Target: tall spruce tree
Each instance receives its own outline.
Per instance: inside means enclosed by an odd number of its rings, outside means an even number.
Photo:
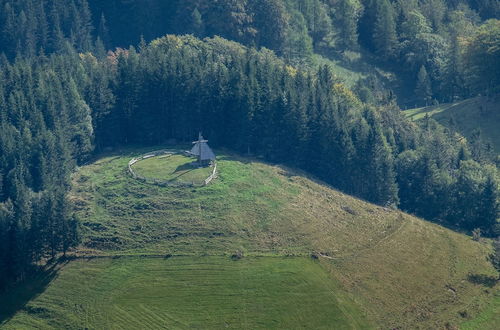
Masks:
[[[415,91],[416,98],[425,105],[429,105],[432,95],[432,89],[431,82],[426,69],[425,66],[421,66],[417,76]]]
[[[338,7],[336,11],[336,19],[338,23],[340,43],[344,48],[353,50],[357,50],[359,46],[358,41],[358,22],[361,16],[363,10],[361,4],[358,0],[340,0],[338,3]]]
[[[483,192],[480,198],[481,204],[479,208],[479,214],[478,218],[482,220],[478,227],[486,231],[489,231],[490,234],[494,234],[498,229],[500,207],[499,206],[499,189],[498,184],[495,179],[493,173],[488,173]]]
[[[373,42],[375,47],[375,51],[384,59],[387,60],[395,56],[397,45],[397,36],[394,10],[390,1],[388,0],[377,0],[375,8],[375,20],[373,28]]]

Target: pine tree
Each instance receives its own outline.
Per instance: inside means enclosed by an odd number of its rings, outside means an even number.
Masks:
[[[499,219],[499,212],[500,210],[498,201],[499,199],[498,183],[496,182],[493,174],[489,174],[486,181],[481,198],[480,199],[481,204],[479,208],[480,213],[478,217],[482,222],[477,226],[483,229],[489,233],[493,234]]]
[[[101,13],[101,15],[97,33],[98,38],[103,42],[104,48],[109,49],[111,46],[111,40],[104,13]]]
[[[399,202],[398,195],[398,187],[396,181],[396,177],[392,153],[379,127],[374,123],[367,141],[367,156],[368,166],[367,175],[364,179],[368,181],[369,190],[366,197],[370,201],[382,205],[397,206]]]
[[[472,158],[476,161],[482,163],[485,159],[485,151],[484,153],[485,146],[482,135],[482,132],[480,128],[475,128],[471,133],[469,139],[469,143],[471,147],[471,152]]]
[[[333,29],[332,20],[329,15],[327,5],[318,0],[312,0],[308,1],[300,1],[293,7],[302,14],[305,20],[309,34],[312,38],[314,47],[316,49],[320,47],[328,47],[333,35]]]
[[[195,8],[191,14],[191,29],[196,36],[201,38],[205,36],[205,28],[202,16],[198,9],[199,8]]]
[[[4,180],[4,175],[2,171],[4,169],[0,168],[0,202],[3,202],[5,200],[4,187],[3,188],[4,184],[3,182]]]
[[[10,252],[8,249],[8,229],[10,220],[9,215],[7,203],[1,203],[0,206],[0,271],[0,290],[2,290],[7,283],[7,262],[8,256]]]
[[[38,6],[36,10],[36,11],[38,18],[38,26],[37,31],[39,43],[39,46],[43,48],[47,48],[48,46],[49,34],[49,27],[48,20],[45,9],[45,2],[41,1],[37,2]]]
[[[373,29],[373,41],[376,51],[383,59],[387,60],[391,58],[395,55],[397,44],[397,38],[395,16],[394,10],[389,0],[376,0],[376,11],[375,21]]]
[[[425,66],[421,66],[417,76],[417,81],[416,85],[415,92],[416,95],[419,100],[424,102],[426,106],[428,105],[432,97],[432,93],[431,82],[426,70]]]
[[[341,45],[347,49],[355,50],[359,47],[358,42],[358,21],[361,15],[362,11],[362,6],[358,0],[340,0],[338,9],[336,15],[337,21],[339,22],[340,36]]]
[[[493,242],[493,253],[490,258],[490,259],[494,267],[497,271],[499,274],[498,278],[500,281],[500,237],[497,237]]]

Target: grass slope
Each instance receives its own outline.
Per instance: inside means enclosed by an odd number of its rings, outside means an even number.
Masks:
[[[470,238],[400,212],[382,208],[345,195],[292,170],[226,154],[218,157],[219,177],[210,186],[194,189],[182,189],[151,186],[134,180],[126,174],[127,160],[148,150],[133,150],[106,157],[80,169],[74,178],[74,188],[70,196],[82,221],[84,238],[77,255],[127,255],[141,264],[148,254],[154,261],[148,267],[163,267],[164,260],[153,256],[174,255],[172,267],[181,267],[175,260],[188,260],[196,270],[197,261],[221,263],[220,268],[229,270],[220,278],[228,278],[228,285],[218,285],[219,290],[229,293],[225,299],[230,306],[240,306],[242,285],[229,284],[245,264],[261,260],[264,264],[247,267],[261,269],[259,277],[247,292],[250,301],[259,301],[252,290],[280,280],[285,287],[296,288],[299,300],[315,299],[315,290],[326,283],[309,284],[316,289],[297,286],[305,280],[312,281],[313,272],[331,284],[336,300],[341,303],[327,307],[321,303],[309,311],[324,322],[328,316],[337,319],[339,326],[364,327],[364,316],[373,325],[380,328],[425,329],[459,325],[465,322],[480,324],[481,329],[494,329],[494,315],[498,314],[498,289],[492,280],[496,274],[487,260],[491,248],[487,242],[473,242]],[[66,266],[38,299],[51,299],[50,290],[61,290],[61,300],[70,301],[75,292],[98,305],[97,291],[107,289],[110,296],[120,294],[122,285],[132,288],[143,285],[141,292],[152,292],[162,279],[169,282],[165,273],[152,271],[133,285],[106,283],[106,276],[120,276],[122,267],[136,267],[126,261],[114,272],[105,263],[123,262],[100,259],[87,267],[84,261],[75,261]],[[58,315],[71,312],[67,305],[59,305],[60,312],[38,315],[37,308],[51,305],[35,299],[4,325],[11,326],[33,322],[63,322]],[[276,292],[276,298],[267,300],[266,305],[280,323],[248,323],[248,328],[273,327],[287,327],[296,315],[296,310],[282,298],[284,293]],[[75,285],[90,280],[71,276],[94,268],[102,269],[89,277],[102,284],[102,289],[87,291],[79,285],[73,292],[64,290],[64,278]],[[202,318],[186,312],[179,320],[194,327]],[[266,313],[245,313],[251,319],[244,322],[259,322],[267,319]],[[243,250],[245,259],[229,263],[229,255]],[[285,273],[276,277],[278,267],[288,267],[295,277],[288,278]],[[219,291],[214,288],[206,291],[206,299],[216,299]],[[222,316],[233,313],[221,304],[216,311]],[[163,309],[154,311],[157,315],[169,313],[170,305],[165,304]],[[315,262],[309,260],[313,251],[321,254],[320,260]],[[182,305],[183,296],[179,294],[181,308],[196,308],[187,303]],[[215,266],[206,268],[202,277],[212,273]],[[336,306],[343,311],[327,315]],[[244,278],[254,276],[250,270],[246,270]],[[128,304],[120,298],[115,304]],[[180,282],[184,275],[171,279]],[[205,308],[199,304],[197,315]],[[184,281],[186,286],[193,285],[193,281]],[[140,309],[140,302],[130,303]],[[245,329],[247,323],[237,323]],[[133,299],[142,299],[138,293]]]
[[[332,324],[337,329],[367,328],[361,315],[343,300],[337,300],[337,291],[328,274],[319,264],[304,258],[246,258],[237,262],[221,257],[175,257],[167,260],[162,258],[136,258],[78,260],[67,265],[54,282],[42,295],[32,301],[6,325],[6,329],[33,328],[43,329],[48,328],[68,329],[73,328],[104,329],[154,329],[165,328],[188,329],[224,328],[239,329],[274,328],[326,328]]]
[[[424,118],[426,114],[439,122],[443,125],[456,130],[466,137],[470,137],[472,132],[477,128],[481,129],[482,134],[485,139],[491,142],[493,147],[498,154],[500,150],[500,100],[498,95],[496,98],[478,97],[453,103],[429,107],[419,108],[405,111],[406,116],[413,120],[420,120]]]

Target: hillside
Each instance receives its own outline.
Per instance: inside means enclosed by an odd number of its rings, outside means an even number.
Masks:
[[[171,326],[177,328],[286,328],[334,326],[339,329],[382,328],[439,328],[455,326],[468,322],[465,327],[489,329],[498,321],[498,287],[492,287],[493,270],[486,258],[490,250],[487,242],[474,242],[468,237],[400,212],[376,206],[348,196],[306,177],[300,172],[225,153],[218,158],[219,177],[209,186],[195,189],[165,188],[144,184],[131,178],[126,171],[128,160],[148,150],[127,150],[103,157],[91,164],[80,168],[74,176],[70,198],[82,223],[83,243],[74,253],[76,260],[61,265],[0,299],[13,299],[14,304],[0,307],[0,324],[7,329],[34,327],[41,328],[110,327],[126,328]],[[238,252],[244,253],[242,260],[230,260]],[[312,253],[320,256],[318,260],[310,257]]]
[[[481,130],[482,138],[486,141],[490,142],[497,153],[500,153],[500,96],[491,98],[487,97],[478,97],[461,101],[454,103],[445,104],[408,110],[404,112],[407,117],[413,120],[420,120],[424,118],[426,114],[440,123],[445,126],[455,130],[469,138],[475,130],[479,128]]]
[[[167,0],[0,0],[0,329],[152,329],[161,328],[306,329],[496,329],[500,321],[500,237],[500,137],[498,132],[500,95],[500,1],[490,0]],[[218,164],[213,163],[215,156],[201,139],[201,133],[217,151]],[[441,105],[404,111],[400,108],[430,105]],[[199,137],[194,147],[180,145]]]

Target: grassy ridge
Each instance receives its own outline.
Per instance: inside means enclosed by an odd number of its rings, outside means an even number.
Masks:
[[[92,254],[184,254],[197,255],[204,254],[227,255],[240,250],[250,254],[295,255],[309,256],[311,252],[316,250],[339,257],[348,256],[371,245],[371,241],[383,239],[389,233],[396,230],[403,223],[405,215],[368,204],[314,183],[287,169],[267,165],[228,155],[219,157],[219,178],[210,186],[194,189],[157,187],[139,182],[129,177],[125,171],[128,158],[136,154],[131,152],[130,156],[105,158],[81,169],[75,177],[75,188],[71,196],[84,226],[84,247],[89,249]]]
[[[409,119],[416,120],[421,120],[427,115],[447,127],[456,130],[466,137],[470,137],[473,131],[478,128],[481,130],[483,138],[491,143],[496,152],[500,152],[500,102],[497,98],[479,97],[465,100],[454,103],[408,110],[404,112]]]
[[[78,255],[181,255],[192,258],[203,256],[208,259],[218,256],[224,260],[237,251],[243,251],[246,256],[273,256],[272,260],[295,260],[294,256],[306,263],[312,251],[321,255],[320,261],[331,282],[337,289],[335,295],[339,301],[355,301],[351,306],[361,307],[361,313],[354,308],[341,314],[358,321],[338,321],[353,325],[362,319],[359,315],[365,314],[372,323],[383,328],[437,328],[474,321],[477,317],[486,319],[481,328],[494,328],[490,315],[497,314],[498,309],[495,298],[498,288],[491,285],[491,279],[496,275],[486,258],[491,249],[487,242],[477,243],[467,237],[400,212],[379,207],[348,196],[307,178],[302,173],[223,153],[218,159],[219,177],[210,186],[194,189],[165,188],[143,184],[126,175],[126,167],[129,159],[145,151],[133,150],[104,158],[80,169],[74,178],[74,188],[70,196],[83,223],[84,240]],[[294,314],[279,298],[271,308]],[[262,275],[261,282],[272,281],[274,270],[270,265],[268,274]],[[196,322],[189,314],[184,322]],[[62,285],[55,281],[47,290]],[[325,313],[319,304],[316,314]],[[294,279],[284,285],[294,287]],[[26,318],[33,317],[28,310]]]

